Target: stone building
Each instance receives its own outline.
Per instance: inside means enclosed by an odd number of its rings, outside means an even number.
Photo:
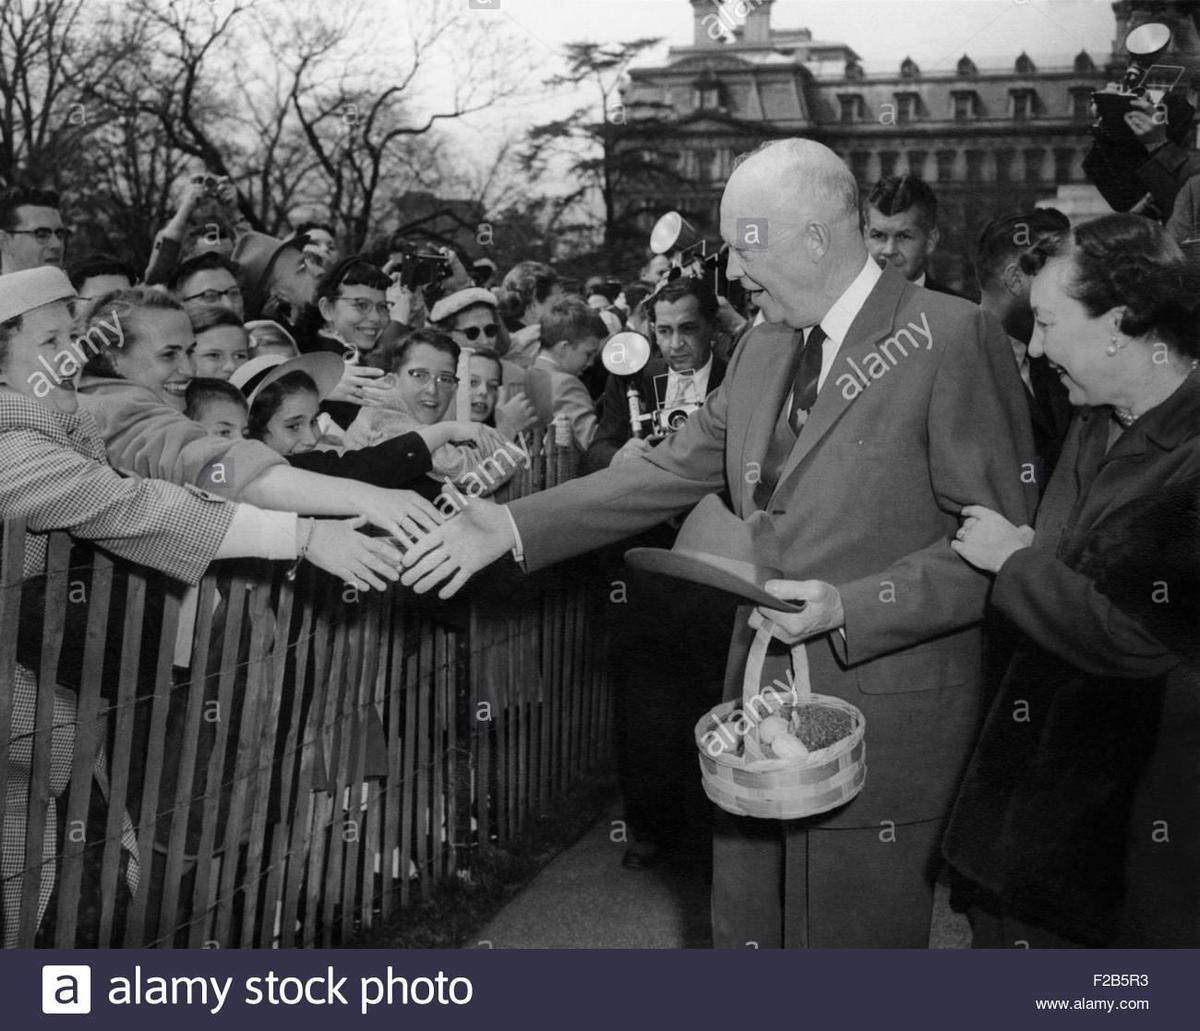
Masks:
[[[1037,55],[1035,42],[1005,67],[981,67],[965,52],[952,68],[925,70],[907,56],[890,72],[865,74],[859,56],[848,43],[814,39],[808,29],[778,29],[771,25],[772,0],[690,0],[695,27],[692,45],[671,48],[664,66],[631,69],[624,96],[630,131],[625,145],[670,150],[689,186],[669,190],[651,190],[639,199],[654,211],[679,209],[715,239],[720,195],[735,156],[770,138],[798,135],[820,140],[841,155],[864,188],[884,175],[911,172],[934,184],[941,208],[942,245],[934,263],[937,278],[972,289],[967,257],[982,226],[995,214],[1069,198],[1076,215],[1097,214],[1107,209],[1083,176],[1081,164],[1090,144],[1090,95],[1125,67],[1116,41],[1111,54],[1078,53],[1070,61],[1053,63]],[[1151,3],[1123,0],[1113,5],[1117,42],[1136,24],[1165,12],[1178,23],[1176,44],[1197,55],[1189,71],[1200,71],[1200,40],[1196,40],[1197,0]],[[671,133],[637,138],[639,112],[670,111]],[[646,214],[647,230],[655,216]]]

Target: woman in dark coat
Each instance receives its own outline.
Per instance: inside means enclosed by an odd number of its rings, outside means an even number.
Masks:
[[[983,729],[952,816],[943,848],[953,871],[956,905],[969,909],[976,947],[1194,947],[1200,944],[1200,380],[1200,278],[1163,229],[1137,216],[1112,214],[1041,245],[1023,259],[1028,273],[1036,272],[1031,297],[1037,322],[1029,354],[1045,354],[1080,407],[1033,529],[1015,526],[981,506],[967,506],[954,548],[970,564],[996,574],[991,601],[1024,635]]]

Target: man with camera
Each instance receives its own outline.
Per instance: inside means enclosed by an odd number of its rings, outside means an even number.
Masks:
[[[666,284],[654,297],[651,307],[652,325],[660,356],[652,358],[634,380],[643,417],[641,436],[633,436],[627,393],[629,384],[624,377],[610,376],[607,381],[597,434],[585,457],[588,469],[592,471],[623,462],[650,449],[673,429],[677,421],[699,408],[708,394],[720,385],[727,365],[712,355],[713,342],[718,329],[718,299],[708,284],[701,278],[683,277]]]

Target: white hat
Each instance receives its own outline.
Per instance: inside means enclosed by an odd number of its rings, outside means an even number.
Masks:
[[[59,267],[47,265],[11,273],[0,276],[0,323],[6,322],[34,309],[55,301],[73,299],[78,297],[66,274]]]
[[[252,406],[259,393],[267,386],[292,372],[304,372],[312,379],[317,389],[318,398],[323,399],[336,387],[345,371],[345,361],[337,354],[322,351],[308,353],[290,359],[278,354],[261,355],[242,364],[231,374],[229,382],[247,396],[247,403]]]
[[[486,289],[478,287],[465,288],[440,299],[433,307],[428,316],[428,320],[433,323],[438,323],[463,310],[477,304],[484,304],[494,308],[498,307],[498,300],[492,292]]]

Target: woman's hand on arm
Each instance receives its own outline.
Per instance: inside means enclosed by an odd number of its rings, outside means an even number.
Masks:
[[[1027,525],[1018,527],[995,511],[979,505],[968,505],[963,508],[961,514],[963,521],[950,547],[968,563],[986,572],[997,573],[1010,556],[1015,552],[1031,546],[1034,540],[1034,530]]]

